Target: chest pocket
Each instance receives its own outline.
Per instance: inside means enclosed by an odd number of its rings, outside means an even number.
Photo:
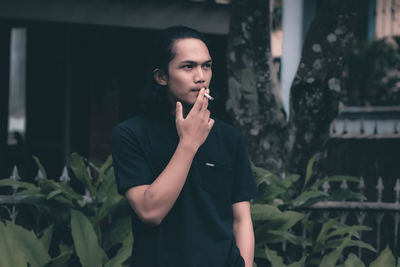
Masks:
[[[214,196],[222,196],[229,197],[231,196],[233,181],[233,171],[231,167],[225,164],[218,163],[210,161],[206,161],[201,163],[202,179],[202,183],[203,189],[207,191],[210,194]]]

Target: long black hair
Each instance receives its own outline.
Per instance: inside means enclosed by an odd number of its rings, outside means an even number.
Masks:
[[[149,56],[148,82],[141,94],[141,100],[142,98],[140,109],[141,113],[153,117],[158,117],[169,114],[171,110],[171,105],[168,101],[167,94],[167,88],[158,84],[153,77],[153,71],[158,69],[168,75],[168,66],[170,61],[173,60],[176,55],[174,48],[175,41],[183,39],[192,38],[198,39],[202,41],[207,45],[206,38],[197,30],[184,26],[173,26],[161,31],[157,37],[153,42],[151,53]]]

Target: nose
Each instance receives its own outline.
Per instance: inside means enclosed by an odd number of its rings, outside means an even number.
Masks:
[[[204,71],[200,66],[195,73],[194,80],[195,83],[201,83],[205,82],[205,76]]]

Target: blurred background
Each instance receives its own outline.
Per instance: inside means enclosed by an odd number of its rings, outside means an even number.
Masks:
[[[229,123],[234,123],[227,111],[226,103],[229,96],[227,66],[226,68],[231,4],[230,0],[170,0],[166,1],[90,0],[0,0],[0,178],[10,177],[14,166],[18,166],[19,174],[24,180],[33,181],[37,174],[37,168],[31,156],[37,155],[46,169],[49,177],[60,177],[67,159],[73,151],[85,157],[104,161],[110,153],[110,136],[112,128],[118,123],[138,113],[139,93],[148,78],[147,61],[156,32],[169,26],[181,24],[193,27],[206,34],[213,61],[213,79],[211,88],[216,100],[210,108],[215,116]],[[400,0],[365,0],[358,6],[359,20],[341,75],[339,113],[329,126],[329,140],[326,146],[327,156],[324,165],[325,173],[353,175],[363,179],[364,187],[361,188],[369,200],[399,203],[400,184],[396,184],[400,174]],[[303,45],[310,25],[319,12],[324,0],[270,0],[271,59],[278,78],[280,94],[285,112],[289,116],[290,90],[302,55]],[[398,238],[393,239],[393,231],[382,232],[382,244],[389,239],[398,247]],[[389,224],[398,237],[399,210],[397,206],[395,221]],[[375,225],[382,225],[382,219],[371,219]]]

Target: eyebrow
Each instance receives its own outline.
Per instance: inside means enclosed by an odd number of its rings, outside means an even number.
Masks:
[[[198,64],[198,62],[193,61],[189,60],[185,60],[185,61],[180,62],[180,64]],[[200,64],[203,64],[212,63],[212,59],[206,61],[202,63]]]

